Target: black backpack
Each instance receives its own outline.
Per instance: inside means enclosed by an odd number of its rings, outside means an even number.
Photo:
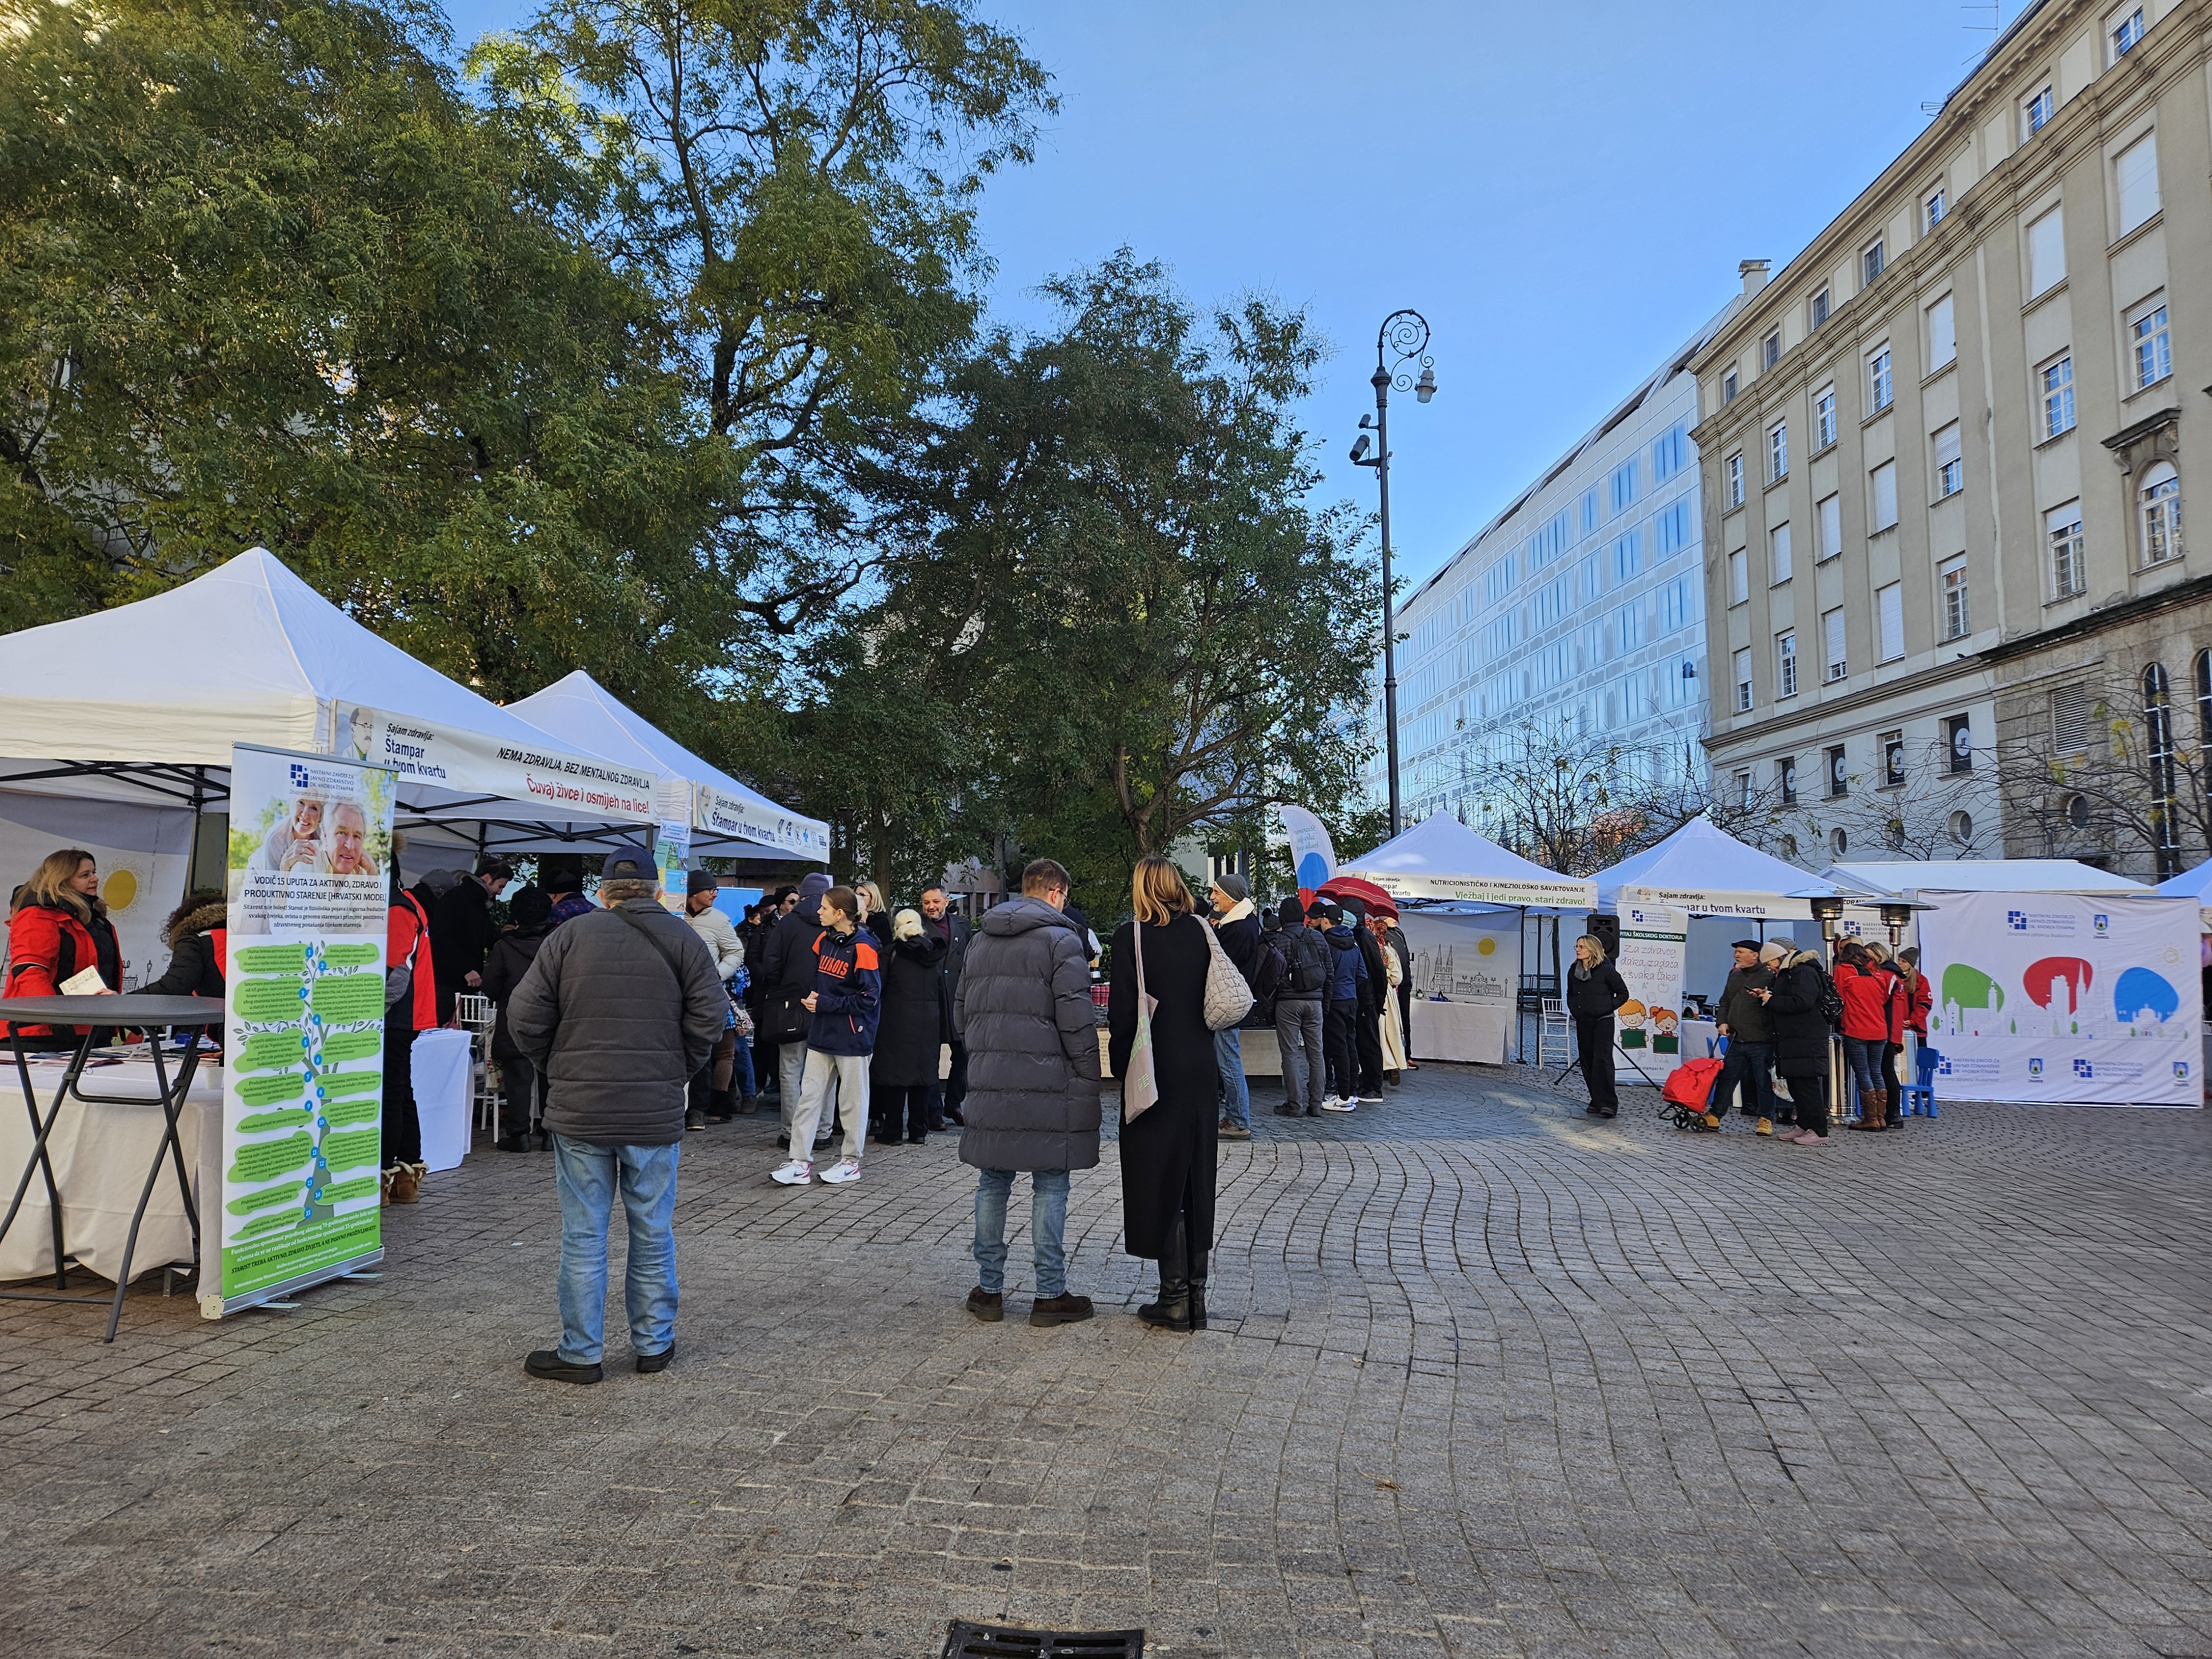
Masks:
[[[1326,987],[1329,977],[1328,945],[1311,928],[1301,930],[1298,941],[1291,946],[1289,953],[1288,980],[1291,990],[1305,993],[1320,992]],[[1320,948],[1309,948],[1307,940]]]
[[[1258,957],[1254,965],[1253,987],[1255,1002],[1265,1003],[1275,997],[1280,990],[1289,967],[1285,949],[1277,935],[1264,935]]]
[[[1820,983],[1820,1012],[1832,1029],[1840,1030],[1844,1011],[1839,991],[1826,965],[1815,961],[1811,964]]]

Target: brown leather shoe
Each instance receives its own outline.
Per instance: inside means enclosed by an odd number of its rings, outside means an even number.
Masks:
[[[1846,1127],[1854,1131],[1880,1131],[1886,1127],[1887,1091],[1879,1090],[1862,1091],[1860,1099],[1862,1115],[1859,1120],[1847,1124]]]
[[[1060,1297],[1034,1299],[1030,1319],[1031,1326],[1048,1327],[1090,1320],[1094,1316],[1094,1306],[1090,1297],[1064,1292]]]
[[[988,1322],[1000,1322],[1004,1316],[1004,1293],[988,1292],[977,1286],[969,1293],[966,1302],[966,1310],[980,1320]]]

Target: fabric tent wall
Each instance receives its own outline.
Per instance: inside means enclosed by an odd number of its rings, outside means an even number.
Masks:
[[[172,953],[161,937],[161,927],[185,890],[194,817],[190,809],[92,801],[9,791],[0,793],[0,878],[11,895],[50,852],[73,846],[94,854],[125,966],[123,989],[131,988],[162,973]]]
[[[1439,992],[1452,1000],[1510,1006],[1517,988],[1519,913],[1509,910],[1465,915],[1438,915],[1407,909],[1399,920],[1413,956],[1413,983],[1416,998],[1427,998]]]

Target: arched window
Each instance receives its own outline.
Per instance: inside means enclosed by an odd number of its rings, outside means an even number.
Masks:
[[[2199,651],[2194,661],[2195,691],[2199,714],[2199,741],[2212,747],[2212,651]]]
[[[2180,492],[2177,471],[2170,463],[2160,462],[2145,472],[2139,493],[2142,528],[2142,564],[2148,568],[2179,559],[2183,553]]]
[[[2153,663],[2143,670],[2142,684],[2152,787],[2150,824],[2158,874],[2162,878],[2181,872],[2178,820],[2177,768],[2168,678],[2161,664]]]

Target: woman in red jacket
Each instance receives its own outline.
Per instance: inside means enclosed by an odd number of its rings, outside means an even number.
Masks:
[[[1838,949],[1833,978],[1843,1004],[1841,1037],[1845,1062],[1860,1093],[1861,1119],[1847,1127],[1856,1129],[1879,1129],[1884,1127],[1886,1098],[1879,1080],[1879,1068],[1890,1030],[1889,982],[1873,970],[1865,947],[1854,940]]]
[[[121,964],[118,940],[100,895],[97,860],[90,852],[66,848],[46,855],[31,878],[15,895],[9,922],[5,995],[57,997],[64,982],[87,969],[95,969],[106,992],[120,990]],[[75,1048],[74,1039],[56,1036],[49,1025],[24,1025],[21,1032],[33,1048]],[[74,1027],[80,1037],[91,1027]],[[7,1034],[7,1025],[0,1023],[0,1038]]]
[[[411,1048],[417,1031],[437,1028],[437,996],[427,911],[415,896],[399,886],[398,854],[401,845],[395,837],[387,913],[387,955],[384,1060],[382,1187],[385,1204],[416,1204],[427,1169],[422,1158],[420,1120],[411,1084]]]
[[[1884,1127],[1895,1127],[1898,1122],[1894,1109],[1900,1100],[1900,1084],[1896,1066],[1902,1051],[1909,1009],[1908,997],[1899,969],[1891,957],[1888,946],[1877,941],[1866,945],[1869,969],[1884,984],[1888,1030],[1881,1065],[1881,1076],[1887,1104],[1893,1109],[1886,1114]]]

